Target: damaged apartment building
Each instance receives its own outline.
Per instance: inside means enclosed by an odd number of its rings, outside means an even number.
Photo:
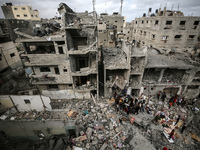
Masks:
[[[62,28],[59,26],[52,25],[53,30],[45,30],[47,26],[41,23],[42,25],[35,25],[38,27],[32,32],[25,31],[21,28],[13,30],[19,37],[14,41],[23,45],[24,53],[16,54],[22,64],[26,75],[26,77],[22,76],[19,83],[13,83],[12,88],[20,90],[12,92],[12,90],[9,91],[0,96],[0,112],[5,114],[1,116],[1,120],[0,124],[1,130],[0,134],[4,134],[12,139],[25,139],[36,140],[50,137],[52,135],[68,134],[68,130],[74,134],[75,122],[70,120],[65,123],[66,115],[64,110],[60,116],[61,110],[55,111],[62,107],[62,102],[66,100],[81,100],[98,98],[99,93],[98,76],[98,56],[97,37],[96,12],[87,13],[89,12],[77,13],[75,12],[65,4],[61,3],[59,6],[58,10],[62,16]],[[12,130],[8,129],[14,125],[16,127]],[[8,118],[12,113],[14,116],[8,119]],[[19,132],[12,133],[17,129]],[[2,55],[3,62],[4,61],[4,56]],[[33,118],[32,122],[28,122]],[[31,126],[35,126],[32,128],[28,128]],[[42,122],[45,119],[49,120]],[[17,122],[18,119],[22,121]],[[3,91],[2,86],[1,89]]]
[[[56,35],[39,37],[30,37],[25,35],[26,38],[19,38],[17,42],[23,43],[25,49],[25,53],[21,57],[26,68],[31,70],[29,75],[31,84],[36,85],[42,95],[48,96],[52,99],[76,99],[91,98],[90,92],[91,93],[98,95],[98,65],[97,67],[98,59],[97,40],[96,33],[97,29],[94,23],[95,19],[92,14],[87,12],[83,13],[76,13],[70,8],[66,5],[62,4],[58,10],[62,13],[63,17],[63,23],[65,26],[61,29],[57,31]]]
[[[135,43],[135,47],[141,47],[145,45],[149,47],[147,61],[143,77],[143,82],[144,94],[148,95],[152,95],[156,94],[156,91],[163,90],[168,94],[177,94],[184,95],[187,97],[195,97],[199,95],[199,76],[198,78],[199,70],[199,39],[200,27],[199,25],[200,17],[184,16],[181,11],[175,11],[167,10],[165,6],[163,11],[160,7],[160,9],[155,11],[155,13],[151,13],[151,7],[149,10],[148,14],[143,14],[143,17],[137,18],[133,21],[131,26],[128,26],[132,34],[130,37]]]
[[[142,18],[137,18],[130,23],[126,23],[122,36],[122,40],[117,40],[117,36],[114,36],[117,43],[115,46],[109,47],[108,43],[101,42],[100,44],[103,48],[102,52],[103,58],[102,57],[104,72],[104,79],[102,80],[104,84],[104,96],[113,96],[115,91],[120,92],[125,89],[129,89],[132,94],[139,95],[143,93],[146,95],[154,95],[159,91],[165,91],[168,95],[179,94],[188,97],[195,97],[199,95],[199,76],[198,78],[199,70],[199,28],[199,17],[185,17],[181,11],[172,11],[164,9],[164,10],[156,10],[156,13],[151,13],[151,9],[149,9],[148,16],[145,13]],[[100,38],[102,33],[110,32],[111,33],[103,36],[105,37],[112,37],[111,35],[114,31],[106,31],[102,22],[99,23],[99,32]],[[114,30],[117,34],[118,31]],[[179,34],[181,38],[178,38]]]
[[[161,8],[157,9],[156,9],[155,13],[151,13],[152,8],[149,8],[149,10],[148,14],[144,13],[143,17],[137,18],[133,21],[131,28],[132,32],[132,40],[133,40],[137,41],[137,45],[139,46],[146,45],[160,50],[164,52],[175,51],[173,52],[182,51],[191,51],[195,45],[198,45],[199,41],[199,37],[200,29],[199,25],[200,21],[200,17],[188,16],[184,16],[183,12],[179,11],[177,11],[167,10],[165,6],[163,11]]]

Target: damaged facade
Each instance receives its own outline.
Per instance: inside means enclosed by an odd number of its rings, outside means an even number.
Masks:
[[[31,20],[40,20],[39,13],[39,11],[35,9],[31,9],[33,8],[30,6],[15,6],[11,4],[13,3],[6,3],[2,5],[1,8],[3,12],[6,19],[16,19]]]
[[[26,38],[18,39],[17,43],[18,42],[22,42],[25,48],[25,53],[21,55],[24,65],[27,69],[31,68],[31,72],[29,75],[31,84],[36,85],[40,91],[40,93],[50,97],[52,99],[71,99],[75,98],[80,99],[89,98],[91,97],[90,93],[98,95],[98,59],[97,40],[96,33],[97,29],[92,14],[85,13],[81,14],[82,13],[77,14],[71,10],[69,10],[68,6],[62,5],[66,11],[63,16],[63,23],[66,26],[61,30],[57,31],[56,35],[39,37],[31,37],[24,35]]]
[[[151,13],[151,8],[150,8],[147,16],[144,12],[143,17],[135,19],[132,24],[132,39],[137,41],[138,46],[146,45],[163,51],[164,52],[168,51],[167,52],[171,51],[175,52],[192,51],[195,46],[198,46],[199,40],[199,35],[200,29],[199,27],[200,17],[186,16],[184,16],[183,12],[179,11],[175,11],[167,10],[165,6],[163,11],[161,8],[156,10],[155,13]]]

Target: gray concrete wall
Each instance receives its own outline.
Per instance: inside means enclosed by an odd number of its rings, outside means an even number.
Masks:
[[[200,21],[200,17],[196,17],[172,16],[158,16],[154,17],[148,17],[136,18],[133,25],[133,31],[136,30],[136,33],[133,33],[133,37],[144,45],[152,46],[159,49],[164,48],[168,49],[174,47],[187,49],[187,47],[189,47],[193,48],[194,44],[198,43],[198,37],[200,29],[200,24],[198,25],[194,25],[195,20],[196,21]],[[181,35],[181,39],[174,39],[175,35]],[[166,25],[166,21],[172,21],[172,25]],[[180,21],[186,21],[184,25],[180,25]],[[190,35],[194,35],[194,38],[189,38]],[[165,40],[164,36],[168,36],[169,37]],[[152,37],[152,35],[155,35],[155,38]]]
[[[0,44],[0,51],[2,60],[0,60],[1,65],[0,66],[0,71],[8,67],[9,65],[11,68],[15,68],[18,67],[22,65],[21,60],[19,56],[19,54],[16,48],[16,45],[12,42],[8,42]]]
[[[33,132],[36,131],[40,131],[44,134],[45,138],[46,139],[50,138],[51,135],[67,134],[67,130],[70,129],[75,129],[75,122],[69,120],[65,122],[66,121],[58,120],[48,120],[40,121],[36,120],[22,121],[17,121],[1,120],[0,123],[0,130],[5,132],[5,133],[10,139],[19,140],[39,140],[38,136]],[[48,130],[49,128],[49,132]]]

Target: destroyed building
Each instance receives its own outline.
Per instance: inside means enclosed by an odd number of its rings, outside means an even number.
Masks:
[[[57,31],[56,35],[47,36],[39,37],[30,37],[18,39],[17,42],[23,43],[25,50],[25,54],[21,55],[25,68],[31,68],[31,74],[29,74],[31,84],[36,85],[40,91],[40,93],[50,97],[52,99],[68,99],[79,98],[77,99],[89,98],[91,97],[90,93],[98,95],[98,56],[96,32],[97,30],[93,17],[89,14],[77,14],[71,10],[68,10],[67,6],[64,5],[59,8],[67,9],[63,16],[65,27]]]
[[[105,48],[113,48],[121,46],[118,42],[123,38],[123,30],[126,24],[126,21],[124,16],[122,16],[116,12],[111,15],[106,14],[108,13],[103,13],[99,16],[97,24],[98,32],[98,47],[100,48],[101,46]]]

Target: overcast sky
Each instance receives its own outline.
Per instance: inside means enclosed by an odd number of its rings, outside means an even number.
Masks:
[[[143,14],[148,12],[148,8],[152,7],[152,12],[153,12],[161,6],[162,10],[164,6],[167,6],[167,9],[171,10],[173,4],[173,10],[177,10],[178,8],[178,3],[179,5],[179,9],[183,12],[185,16],[191,15],[196,16],[200,16],[200,0],[124,0],[123,5],[122,15],[126,16],[127,21],[129,21],[133,20],[137,17],[141,17]],[[89,12],[93,10],[92,0],[61,0],[63,1],[55,0],[0,0],[0,3],[2,7],[3,3],[10,2],[14,4],[12,5],[27,5],[32,6],[34,10],[35,9],[39,10],[41,19],[42,18],[52,18],[57,15],[56,14],[59,3],[61,2],[65,3],[75,11],[78,12],[82,12],[86,10],[90,11]],[[96,4],[95,7],[98,14],[106,12],[109,14],[112,14],[112,12],[119,12],[120,8],[120,4],[121,0],[96,0]],[[1,10],[0,13],[0,18],[4,18],[3,12]]]

